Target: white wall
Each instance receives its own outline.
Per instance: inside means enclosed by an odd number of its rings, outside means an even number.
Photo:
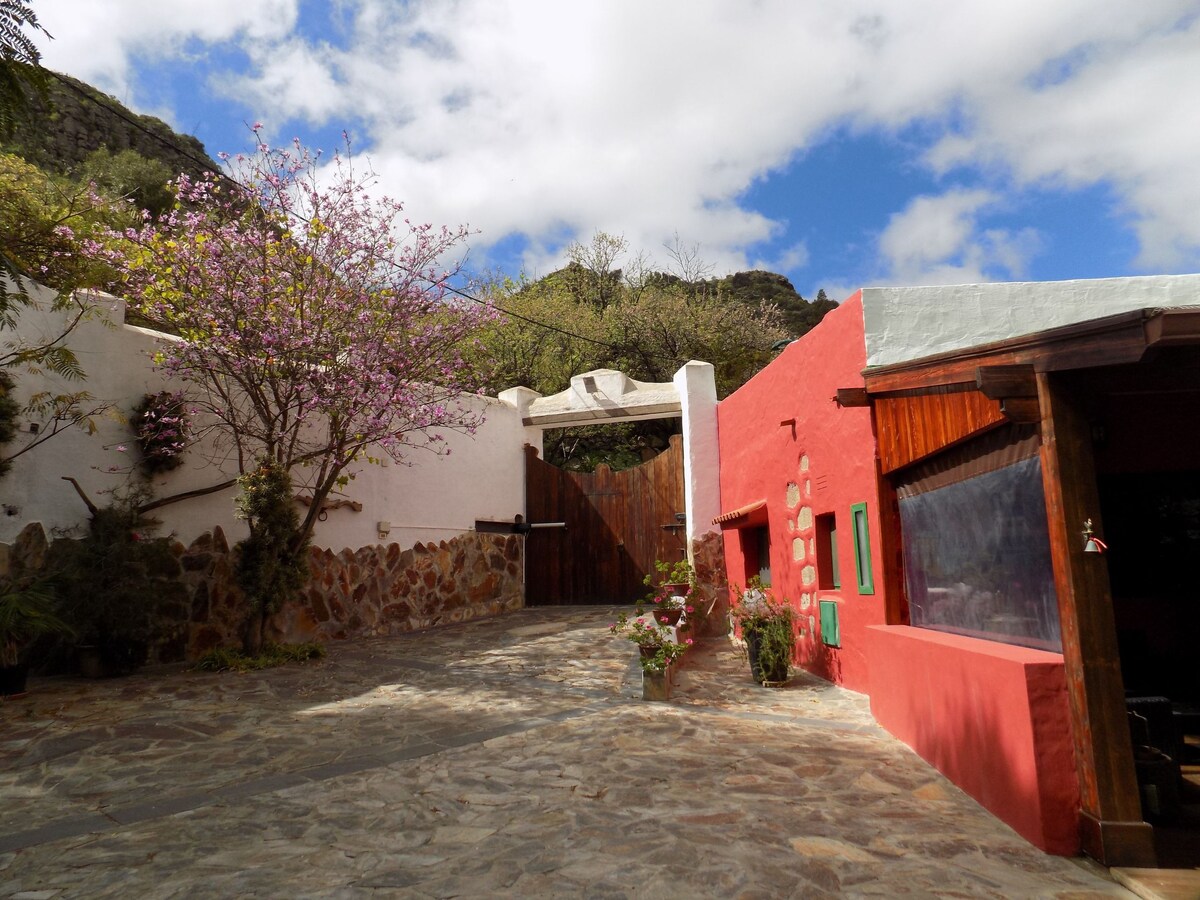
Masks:
[[[85,526],[88,510],[63,476],[75,477],[98,506],[107,503],[106,493],[127,484],[139,453],[126,419],[143,394],[181,387],[155,372],[151,357],[165,336],[124,324],[124,301],[107,295],[95,295],[98,315],[78,327],[67,342],[88,375],[85,383],[62,382],[53,376],[30,376],[18,371],[16,399],[22,403],[35,390],[89,391],[97,400],[112,403],[113,409],[96,419],[97,433],[89,436],[77,428],[59,435],[14,461],[13,470],[0,480],[0,542],[10,542],[28,522],[40,521],[47,531]],[[446,433],[447,457],[415,449],[406,466],[389,460],[385,466],[364,463],[341,495],[364,505],[360,513],[347,508],[329,510],[327,521],[318,525],[313,542],[336,550],[380,543],[376,523],[391,522],[386,542],[409,546],[418,541],[438,541],[471,529],[475,519],[510,519],[524,512],[524,430],[518,409],[499,400],[472,396],[467,401],[487,416],[474,436]],[[219,524],[232,541],[245,535],[245,525],[233,517],[234,488],[162,508],[154,513],[162,522],[159,535],[173,534],[185,544]],[[203,487],[230,478],[237,470],[210,440],[188,451],[183,467],[153,479],[156,496]],[[21,311],[18,332],[29,340],[51,332],[62,317],[47,310],[55,295],[42,287],[32,288],[41,308]],[[12,453],[28,435],[23,433],[4,450]]]
[[[708,533],[718,530],[711,520],[721,514],[717,404],[714,367],[708,363],[694,360],[688,362],[675,373],[673,380],[679,394],[682,412],[685,490],[688,546]]]
[[[1099,279],[1053,282],[976,284],[972,285],[862,289],[867,366],[884,366],[1143,308],[1200,305],[1200,274]]]

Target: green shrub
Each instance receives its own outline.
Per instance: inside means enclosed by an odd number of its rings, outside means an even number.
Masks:
[[[109,666],[116,671],[128,671],[145,663],[150,645],[158,638],[162,607],[172,601],[182,605],[187,591],[178,578],[181,569],[168,541],[151,537],[136,508],[145,495],[136,491],[97,511],[90,520],[88,533],[83,539],[54,541],[48,561],[48,574],[62,605],[62,615],[76,633],[80,645],[96,645]]]
[[[269,643],[264,646],[262,652],[256,655],[248,655],[239,650],[231,648],[217,648],[206,654],[197,661],[194,668],[203,671],[237,671],[242,672],[279,666],[284,664],[324,658],[327,650],[321,643],[308,642],[298,644],[279,644]]]
[[[238,552],[235,575],[251,607],[250,617],[246,627],[244,649],[247,655],[256,655],[263,645],[263,635],[267,619],[303,587],[308,576],[307,554],[308,540],[301,536],[289,475],[278,463],[264,459],[257,469],[238,479],[242,492],[237,501],[237,514],[248,521],[251,534],[235,546]]]

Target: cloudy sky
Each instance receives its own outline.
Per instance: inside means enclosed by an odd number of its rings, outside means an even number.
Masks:
[[[1054,279],[1200,271],[1200,0],[807,0],[33,0],[54,41],[41,40],[44,64],[99,86],[135,110],[159,116],[203,141],[211,155],[247,149],[249,122],[262,121],[270,139],[336,150],[343,129],[415,219],[473,227],[469,266],[540,275],[558,266],[566,243],[607,230],[667,266],[666,244],[696,245],[717,274],[755,266],[785,273],[806,298],[824,288],[835,298],[863,285]]]

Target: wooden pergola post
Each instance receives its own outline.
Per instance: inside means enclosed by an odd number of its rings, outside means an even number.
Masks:
[[[1155,866],[1152,826],[1143,821],[1125,705],[1116,632],[1106,560],[1098,553],[1084,553],[1083,523],[1089,518],[1103,535],[1090,426],[1080,404],[1061,376],[1043,372],[1036,374],[1041,421],[1041,456],[1051,549],[1060,616],[1062,641],[1081,798],[1080,835],[1084,851],[1107,866]]]

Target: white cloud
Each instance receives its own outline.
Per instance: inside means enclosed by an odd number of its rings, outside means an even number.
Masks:
[[[343,0],[336,7],[350,25],[336,41],[303,25],[296,0],[121,0],[39,0],[39,15],[58,39],[47,47],[46,62],[112,89],[130,90],[130,58],[183,59],[221,42],[234,42],[250,60],[246,70],[221,73],[216,87],[250,105],[267,125],[299,116],[318,126],[360,122],[358,148],[367,151],[390,192],[405,198],[415,218],[479,227],[478,248],[518,232],[531,241],[527,265],[553,266],[565,241],[601,230],[624,234],[632,246],[654,248],[677,232],[701,242],[718,270],[744,267],[750,258],[772,257],[797,267],[807,262],[804,244],[765,252],[758,244],[784,235],[785,224],[753,210],[743,199],[747,191],[843,124],[866,130],[955,123],[924,161],[963,184],[982,166],[990,194],[964,189],[913,201],[881,234],[882,267],[890,277],[981,278],[1019,272],[1035,248],[1035,234],[980,230],[977,223],[1006,184],[1086,186],[1104,180],[1136,224],[1144,266],[1169,265],[1200,253],[1200,180],[1192,175],[1200,149],[1200,24],[1196,0],[1012,0],[987,5],[950,0],[844,0],[840,4],[717,0],[453,0]]]
[[[54,70],[67,72],[132,103],[137,103],[136,86],[131,79],[131,59],[181,59],[199,51],[189,43],[196,40],[201,45],[230,40],[278,41],[285,38],[295,26],[298,0],[174,0],[37,0],[38,20],[55,39],[39,41],[43,65]]]
[[[753,268],[779,272],[791,272],[805,268],[809,265],[810,255],[806,242],[801,241],[783,249],[777,256],[769,259],[760,258],[753,262]]]
[[[1076,188],[1104,181],[1114,184],[1128,213],[1136,220],[1143,267],[1176,266],[1200,246],[1200,179],[1194,174],[1200,139],[1200,23],[1198,16],[1183,30],[1155,30],[1146,35],[1118,36],[1091,48],[1087,65],[1070,79],[1044,87],[1020,85],[978,106],[977,122],[969,135],[944,139],[929,155],[938,168],[981,160],[1000,161],[1010,166],[1021,184],[1052,183]]]
[[[1038,236],[1031,228],[1014,233],[999,229],[990,229],[980,233],[976,223],[980,213],[999,199],[989,191],[954,189],[941,196],[918,196],[902,211],[893,215],[878,241],[885,270],[882,280],[892,284],[956,284],[992,281],[998,278],[1020,279],[1029,259],[1039,248]]]

